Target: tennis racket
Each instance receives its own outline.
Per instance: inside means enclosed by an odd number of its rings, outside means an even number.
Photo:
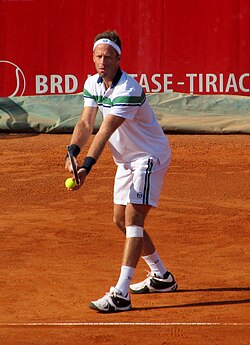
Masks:
[[[73,157],[72,151],[70,146],[67,146],[67,149],[68,155],[70,159],[72,170],[75,181],[78,186],[79,184],[79,179],[78,177],[76,165]]]

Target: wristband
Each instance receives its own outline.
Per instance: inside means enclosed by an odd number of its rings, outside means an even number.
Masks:
[[[82,168],[86,170],[87,172],[87,174],[91,171],[92,167],[96,162],[96,161],[97,160],[92,157],[89,156],[85,157],[84,161],[81,167]]]
[[[71,154],[73,155],[71,156],[77,157],[80,152],[80,147],[78,145],[74,144],[73,144],[69,146]],[[66,155],[66,159],[69,155],[69,154],[68,152]]]

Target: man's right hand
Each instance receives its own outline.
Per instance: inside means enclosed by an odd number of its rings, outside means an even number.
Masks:
[[[83,185],[87,175],[87,171],[85,169],[81,168],[78,171],[78,173],[79,185],[77,185],[73,188],[68,188],[69,191],[75,191],[77,190]],[[74,181],[74,176],[73,179]]]

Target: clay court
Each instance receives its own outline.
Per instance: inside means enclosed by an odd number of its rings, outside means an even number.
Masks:
[[[70,192],[65,189],[64,180],[69,176],[64,170],[65,146],[69,143],[70,134],[56,135],[0,134],[1,174],[1,212],[0,253],[1,263],[0,286],[0,343],[5,345],[62,344],[200,344],[248,345],[250,336],[249,216],[249,137],[245,135],[169,135],[173,152],[172,163],[166,177],[158,209],[152,211],[148,218],[146,226],[157,246],[159,253],[178,281],[179,288],[177,292],[165,294],[132,295],[133,310],[127,312],[107,315],[96,313],[88,308],[88,302],[102,296],[119,277],[123,237],[112,223],[112,192],[115,167],[108,146],[88,177],[85,186],[78,191]],[[140,261],[133,282],[145,278],[145,265]]]

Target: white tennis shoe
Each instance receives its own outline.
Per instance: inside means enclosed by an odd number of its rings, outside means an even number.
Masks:
[[[148,272],[147,277],[144,281],[134,284],[130,285],[130,292],[137,294],[156,293],[171,292],[176,290],[178,286],[173,276],[170,272],[166,272],[162,278],[157,276],[154,274],[150,272]]]
[[[109,313],[125,311],[130,310],[132,307],[129,295],[128,293],[126,297],[122,296],[120,291],[113,287],[111,287],[109,292],[106,293],[102,298],[97,300],[98,301],[92,301],[89,305],[90,308],[97,311],[105,313]]]

